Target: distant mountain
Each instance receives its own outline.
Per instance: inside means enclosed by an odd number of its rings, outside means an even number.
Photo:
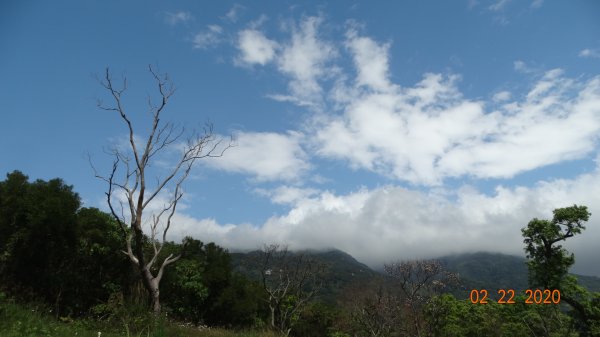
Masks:
[[[458,274],[464,286],[469,289],[508,289],[523,290],[528,288],[528,270],[524,259],[520,257],[496,253],[479,252],[473,253],[446,256],[438,258],[447,270]]]
[[[528,271],[525,259],[521,257],[497,253],[479,252],[445,256],[438,258],[447,270],[459,274],[462,283],[460,288],[452,291],[455,296],[466,299],[471,289],[485,289],[493,293],[498,289],[513,289],[517,291],[523,291],[528,288]],[[334,301],[336,296],[340,294],[348,285],[359,283],[366,283],[376,278],[384,277],[380,272],[372,270],[364,264],[359,262],[350,255],[342,251],[334,249],[326,251],[306,251],[300,252],[312,256],[317,260],[330,266],[325,276],[327,286],[321,293],[321,299],[328,301]],[[255,251],[247,253],[231,253],[234,270],[256,280],[260,280],[260,252]],[[600,292],[600,277],[576,275],[580,284],[592,291]]]
[[[446,268],[448,270],[459,274],[465,291],[469,291],[473,289],[485,289],[489,291],[495,291],[498,289],[513,289],[516,291],[523,291],[528,288],[528,270],[525,259],[521,257],[497,253],[480,252],[476,253],[471,253],[446,256],[438,258]],[[592,276],[587,276],[572,274],[578,278],[579,283],[591,291],[600,292],[600,278]]]
[[[329,266],[324,277],[326,286],[321,292],[320,297],[326,301],[334,301],[336,296],[345,288],[351,284],[365,282],[381,276],[378,272],[374,271],[364,264],[359,262],[350,255],[342,251],[335,249],[325,251],[307,251],[295,252],[295,254],[301,253],[309,255],[319,262],[323,263]],[[255,251],[246,253],[231,253],[233,266],[234,270],[251,278],[256,280],[260,280],[260,252]]]

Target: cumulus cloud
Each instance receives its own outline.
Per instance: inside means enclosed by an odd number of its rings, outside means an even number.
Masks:
[[[263,33],[253,29],[247,29],[238,33],[238,48],[240,51],[240,55],[238,58],[238,63],[250,65],[257,64],[264,65],[271,61],[275,56],[277,46],[276,42],[265,37]]]
[[[267,94],[267,97],[278,101],[287,102],[315,109],[321,108],[323,103],[323,89],[320,82],[332,75],[333,71],[328,66],[328,62],[337,55],[336,50],[333,45],[319,36],[318,30],[323,20],[319,17],[307,17],[301,20],[298,25],[291,23],[288,27],[290,34],[290,38],[279,42],[267,38],[258,28],[267,18],[263,15],[256,21],[251,23],[248,29],[243,30],[238,33],[237,49],[241,52],[235,60],[236,65],[265,65],[271,62],[275,62],[278,71],[288,79],[288,90],[284,93]]]
[[[288,243],[292,248],[339,248],[374,266],[386,260],[400,258],[431,257],[454,252],[483,250],[522,254],[521,228],[533,217],[550,218],[552,209],[577,203],[592,206],[592,213],[600,214],[600,175],[598,171],[575,178],[540,182],[532,187],[499,187],[489,195],[467,186],[455,191],[437,189],[413,190],[393,185],[371,189],[361,189],[345,195],[305,187],[297,181],[310,169],[305,148],[319,157],[347,162],[352,168],[372,171],[396,180],[427,187],[441,186],[447,178],[510,178],[522,172],[588,156],[595,150],[600,132],[600,76],[569,78],[558,68],[539,73],[521,60],[514,63],[514,69],[531,77],[532,84],[523,92],[498,91],[487,101],[465,97],[459,88],[460,75],[427,73],[415,84],[403,86],[392,82],[389,66],[390,44],[377,41],[350,27],[341,46],[325,41],[319,33],[322,18],[308,17],[292,28],[290,39],[273,42],[253,27],[239,33],[240,61],[261,66],[272,62],[289,81],[288,91],[270,98],[310,107],[322,104],[323,109],[307,118],[300,133],[241,133],[237,145],[222,158],[208,163],[219,169],[251,175],[258,181],[287,181],[297,186],[255,190],[275,203],[291,207],[287,214],[272,217],[262,224],[220,224],[214,220],[187,219],[189,234],[236,249],[254,249],[266,242]],[[599,234],[600,221],[593,216],[587,232],[569,242],[582,266],[595,266],[594,273],[600,273],[592,257]],[[270,54],[270,47],[256,48],[262,38],[277,45]],[[253,47],[241,48],[244,33]],[[499,11],[508,1],[498,1]]]
[[[387,186],[371,189],[361,189],[345,195],[339,195],[326,191],[321,192],[283,189],[274,194],[292,195],[283,202],[294,200],[292,209],[286,215],[269,218],[261,227],[248,224],[219,224],[213,220],[182,219],[183,227],[176,230],[206,241],[213,241],[233,249],[256,249],[264,243],[276,242],[288,244],[293,249],[324,249],[334,247],[345,251],[373,267],[380,267],[383,262],[396,259],[429,258],[452,253],[480,251],[489,251],[523,255],[523,244],[520,230],[533,218],[551,218],[553,208],[571,206],[575,203],[589,206],[593,215],[583,234],[566,242],[566,247],[574,252],[577,258],[577,272],[600,275],[600,269],[596,263],[597,243],[600,237],[600,171],[591,172],[575,178],[540,182],[533,187],[497,187],[493,195],[486,195],[471,187],[465,186],[457,191],[417,191],[395,186]],[[173,232],[174,237],[184,235]]]
[[[322,89],[318,81],[328,75],[327,63],[336,53],[332,45],[319,37],[318,29],[323,20],[318,17],[308,17],[301,22],[299,27],[293,27],[291,39],[288,43],[283,44],[281,54],[278,59],[278,67],[281,72],[290,78],[289,87],[290,95],[294,98],[290,100],[304,105],[318,105],[322,98]],[[272,97],[281,97],[279,94]]]
[[[193,39],[193,47],[197,49],[207,49],[216,45],[221,42],[221,37],[223,33],[222,27],[217,25],[208,25],[205,30],[196,34]]]
[[[194,19],[193,18],[192,14],[186,11],[180,11],[176,12],[166,12],[165,15],[165,22],[169,24],[170,25],[176,25],[181,23],[185,23],[190,21]]]
[[[351,51],[358,74],[356,79],[358,84],[370,87],[375,90],[386,90],[390,89],[391,85],[388,79],[388,61],[389,57],[388,52],[389,48],[389,44],[379,44],[370,38],[361,36],[354,30],[349,30],[346,45]]]
[[[355,72],[333,62],[339,59],[338,48],[320,37],[319,29],[323,20],[319,17],[303,18],[298,26],[292,25],[290,40],[277,43],[279,51],[274,51],[275,43],[256,30],[250,29],[240,32],[240,59],[251,64],[276,63],[278,71],[290,79],[288,93],[267,95],[273,99],[312,108],[319,107],[337,112],[313,114],[305,125],[304,131],[312,153],[325,158],[346,161],[353,169],[364,169],[395,179],[420,185],[439,186],[448,178],[510,178],[520,173],[564,161],[582,158],[593,150],[600,130],[600,77],[585,79],[568,79],[559,68],[541,74],[522,61],[514,61],[515,69],[537,79],[525,94],[514,97],[508,90],[494,94],[490,102],[465,98],[458,88],[459,75],[428,73],[415,85],[403,87],[390,81],[389,45],[360,34],[355,24],[347,30],[343,44],[352,61]],[[321,82],[326,78],[333,80]]]
[[[269,132],[239,132],[236,136],[235,146],[227,150],[223,156],[214,160],[206,161],[205,164],[213,168],[235,173],[248,174],[258,181],[272,181],[277,180],[292,181],[300,178],[310,167],[307,155],[301,146],[303,134],[296,132],[290,132],[284,134]]]
[[[600,131],[600,77],[582,81],[566,78],[559,68],[546,72],[530,89],[524,97],[511,101],[508,93],[504,92],[496,94],[493,100],[505,102],[498,108],[488,109],[486,102],[466,99],[455,85],[459,78],[453,75],[425,74],[420,82],[411,87],[375,91],[351,89],[353,93],[343,107],[344,113],[324,118],[320,116],[315,130],[314,145],[317,154],[323,157],[346,160],[355,168],[361,168],[415,184],[438,185],[447,177],[510,178],[522,172],[567,160],[582,158],[593,150]],[[359,69],[357,77],[361,83]]]

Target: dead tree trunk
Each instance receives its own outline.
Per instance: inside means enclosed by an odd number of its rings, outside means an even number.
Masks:
[[[107,183],[108,187],[106,195],[109,208],[121,228],[125,243],[123,252],[139,272],[142,282],[148,294],[153,312],[158,314],[161,310],[159,285],[166,267],[179,259],[181,255],[170,255],[163,258],[160,254],[178,204],[183,194],[182,185],[188,176],[196,160],[211,157],[220,157],[232,144],[222,145],[213,133],[212,125],[208,124],[201,135],[193,131],[184,140],[185,128],[177,128],[171,123],[161,122],[161,114],[175,91],[167,75],[158,74],[150,65],[149,70],[157,85],[159,94],[157,105],[149,96],[148,105],[152,118],[148,134],[140,141],[140,134],[135,133],[132,121],[122,104],[121,98],[127,86],[126,78],[118,89],[115,85],[108,68],[100,83],[109,93],[114,105],[106,106],[99,100],[98,108],[117,113],[128,130],[128,144],[126,149],[115,147],[109,152],[113,156],[112,170],[108,176],[99,175],[95,169],[95,175]],[[167,170],[152,171],[152,177],[157,176],[155,184],[149,184],[147,179],[153,159],[168,148],[182,149],[179,156]],[[147,206],[161,193],[170,196],[157,212],[146,212]],[[144,222],[150,222],[145,234],[143,226]]]

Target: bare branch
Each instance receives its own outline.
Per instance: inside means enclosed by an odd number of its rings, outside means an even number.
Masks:
[[[161,252],[167,239],[167,234],[172,225],[179,201],[183,196],[183,184],[189,175],[196,160],[204,158],[219,157],[232,145],[232,141],[224,147],[214,134],[212,124],[207,124],[203,134],[193,133],[182,143],[186,131],[184,127],[176,127],[171,123],[162,121],[161,115],[175,91],[174,87],[167,74],[160,74],[150,65],[148,69],[156,84],[158,99],[155,104],[149,95],[147,102],[149,110],[152,117],[150,127],[143,141],[137,142],[132,121],[123,105],[122,97],[127,88],[127,79],[123,76],[123,83],[117,87],[108,67],[102,79],[97,80],[109,92],[113,105],[106,105],[99,99],[96,106],[105,111],[116,111],[128,130],[128,149],[124,150],[118,147],[108,151],[113,158],[111,173],[102,177],[93,166],[95,176],[107,184],[106,198],[111,213],[118,223],[124,235],[126,248],[123,252],[138,269],[144,285],[152,299],[155,312],[160,311],[158,287],[165,268],[179,259],[181,255],[170,255],[159,263]],[[148,186],[147,175],[153,158],[170,147],[184,143],[182,151],[167,174],[161,178],[157,177],[156,186]],[[172,188],[169,200],[158,212],[149,215],[146,211],[147,207],[161,192]],[[150,218],[150,244],[153,250],[149,254],[145,249],[148,244],[142,228]],[[125,216],[125,206],[129,209],[129,220]],[[161,265],[154,277],[155,265]],[[127,207],[122,197],[115,193],[123,193]],[[117,201],[120,207],[120,215],[117,209]]]
[[[291,317],[303,311],[306,305],[318,292],[322,286],[324,266],[303,254],[291,254],[286,247],[280,249],[278,245],[265,245],[261,254],[262,258],[261,274],[263,287],[267,295],[265,299],[271,311],[270,325],[284,335],[288,335],[294,323]]]

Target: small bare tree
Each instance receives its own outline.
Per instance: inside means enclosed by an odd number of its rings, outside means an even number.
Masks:
[[[294,324],[310,300],[314,298],[322,287],[325,265],[301,253],[290,253],[286,247],[281,248],[277,245],[264,245],[261,255],[261,281],[267,296],[266,301],[270,310],[270,327],[285,336],[288,336]]]
[[[194,164],[198,159],[222,156],[231,143],[221,146],[221,141],[215,137],[211,123],[206,126],[203,133],[192,132],[188,134],[183,127],[176,127],[171,123],[161,122],[161,115],[175,90],[167,74],[159,74],[149,65],[149,71],[157,85],[159,94],[157,104],[148,96],[148,107],[151,117],[150,130],[142,141],[137,140],[131,116],[127,113],[123,104],[122,97],[127,87],[127,79],[123,78],[122,84],[117,88],[108,67],[103,78],[98,80],[108,92],[114,104],[105,106],[102,101],[98,101],[98,107],[103,110],[115,112],[126,126],[128,133],[128,142],[126,149],[115,147],[109,152],[113,159],[111,172],[106,176],[98,174],[94,168],[95,175],[107,183],[106,197],[111,212],[120,226],[124,237],[125,253],[140,275],[143,284],[148,293],[153,313],[161,313],[159,284],[167,266],[177,261],[181,255],[169,255],[162,258],[160,254],[179,202],[183,195],[182,185],[189,175]],[[166,153],[168,149],[181,149],[176,160],[162,177],[157,177],[154,184],[149,183],[149,168],[159,153]],[[157,199],[158,193],[169,195],[166,202],[156,211],[150,214],[146,211],[151,202]],[[149,223],[148,234],[151,248],[147,251],[147,237],[142,229],[146,219]]]
[[[412,336],[421,336],[425,335],[422,318],[422,308],[433,296],[438,294],[448,287],[459,284],[458,275],[446,271],[438,260],[415,260],[411,261],[402,261],[384,265],[384,270],[393,280],[394,285],[398,286],[403,298],[405,308],[410,316],[412,322],[411,326],[405,327],[408,334]]]
[[[402,323],[402,302],[396,291],[387,284],[384,280],[378,279],[367,282],[362,282],[354,284],[344,289],[340,302],[343,307],[349,312],[350,324],[349,330],[352,330],[353,336],[388,337],[399,335]]]

